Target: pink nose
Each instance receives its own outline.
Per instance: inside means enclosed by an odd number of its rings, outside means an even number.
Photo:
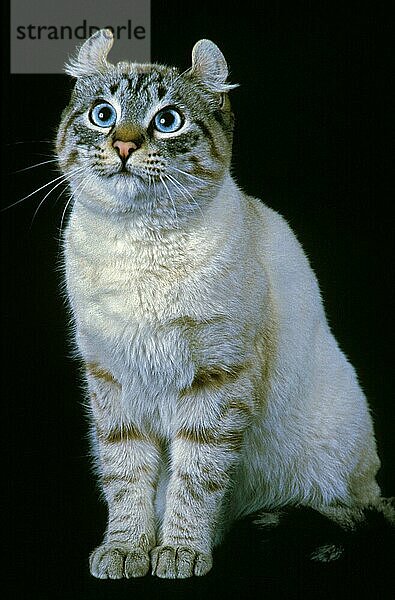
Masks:
[[[119,155],[122,159],[126,160],[132,152],[138,148],[138,146],[135,142],[131,141],[129,141],[125,142],[120,140],[116,140],[113,144],[113,147],[117,150]]]

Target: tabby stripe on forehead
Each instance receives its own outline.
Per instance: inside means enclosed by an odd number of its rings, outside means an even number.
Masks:
[[[161,85],[159,85],[157,90],[157,94],[158,100],[162,100],[162,98],[166,95],[167,91],[165,87]]]
[[[137,94],[142,91],[142,87],[147,77],[145,73],[140,73],[135,77],[129,77],[128,80],[128,87],[134,91]]]

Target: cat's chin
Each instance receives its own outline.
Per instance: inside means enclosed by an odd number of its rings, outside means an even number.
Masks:
[[[130,177],[126,177],[113,180],[113,184],[107,191],[105,204],[111,211],[123,213],[130,212],[140,212],[139,209],[145,210],[144,206],[147,200],[147,188],[140,184]]]
[[[119,172],[105,177],[98,175],[88,178],[88,182],[85,184],[79,180],[73,181],[71,186],[76,203],[79,203],[92,210],[107,213],[123,213],[134,212],[139,205],[143,208],[145,203],[147,194],[147,183],[141,177],[137,177],[133,174],[126,172]],[[84,186],[81,192],[77,191]]]
[[[111,184],[117,192],[133,191],[134,190],[141,186],[141,181],[139,186],[139,180],[140,179],[128,172],[120,172],[115,174],[112,178]]]

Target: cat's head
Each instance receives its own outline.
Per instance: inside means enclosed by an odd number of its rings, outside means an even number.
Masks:
[[[233,119],[227,92],[235,86],[227,84],[228,68],[223,55],[213,42],[201,39],[192,50],[192,66],[182,74],[175,68],[152,64],[142,64],[123,62],[113,65],[106,60],[113,43],[113,37],[110,30],[100,30],[83,44],[78,54],[66,67],[66,72],[77,79],[69,105],[63,113],[56,144],[59,163],[70,182],[75,202],[87,203],[99,210],[115,212],[133,212],[171,221],[176,211],[178,218],[193,212],[214,195],[230,165],[232,141]]]

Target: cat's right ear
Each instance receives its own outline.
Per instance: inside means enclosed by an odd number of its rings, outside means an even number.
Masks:
[[[65,72],[73,77],[88,76],[104,72],[108,67],[107,56],[114,42],[113,34],[110,29],[102,29],[94,34],[83,43],[76,57],[72,58],[65,66]]]
[[[208,89],[215,92],[224,93],[239,86],[238,85],[227,83],[228,71],[228,67],[225,59],[222,53],[216,44],[211,41],[206,39],[202,39],[195,44],[192,51],[192,62],[191,73],[200,79]]]

